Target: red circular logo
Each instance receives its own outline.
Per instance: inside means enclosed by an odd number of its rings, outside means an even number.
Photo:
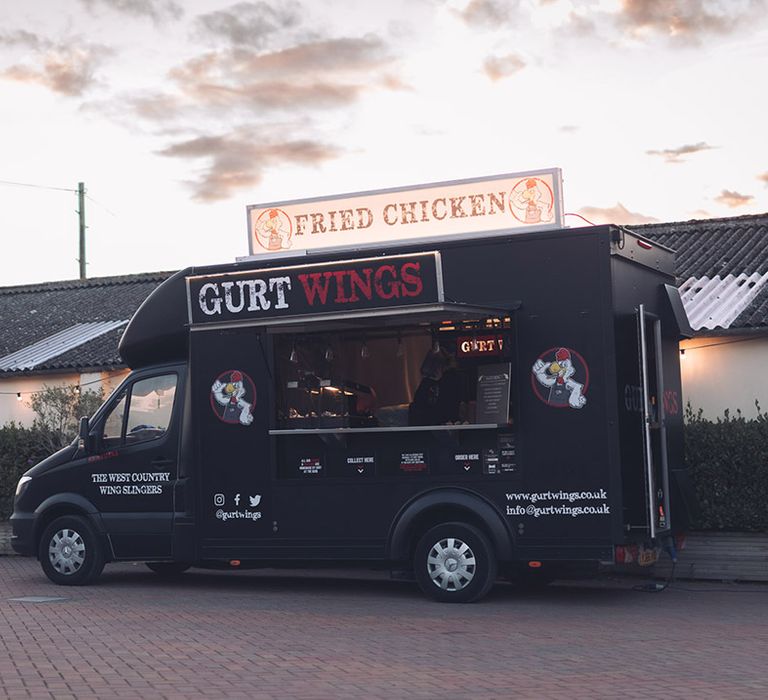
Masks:
[[[211,386],[210,399],[211,406],[215,414],[221,421],[231,424],[250,425],[253,421],[253,411],[256,401],[256,391],[254,382],[248,375],[239,370],[228,370],[218,375]]]
[[[280,208],[269,208],[261,211],[254,224],[253,233],[256,240],[262,248],[272,252],[289,249],[292,245],[293,231],[292,219]]]
[[[549,406],[557,408],[583,408],[587,402],[586,394],[589,386],[589,368],[583,357],[575,350],[562,346],[549,349],[539,355],[532,367],[531,383],[534,392],[539,399]]]
[[[510,211],[517,220],[525,224],[538,224],[552,221],[554,208],[554,194],[552,189],[546,181],[537,177],[527,177],[519,180],[513,187],[509,194]]]

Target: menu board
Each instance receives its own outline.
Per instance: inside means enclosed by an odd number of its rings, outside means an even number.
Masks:
[[[496,364],[482,365],[478,369],[476,400],[476,424],[487,424],[506,425],[509,420],[509,406],[511,375],[511,363],[498,363]]]

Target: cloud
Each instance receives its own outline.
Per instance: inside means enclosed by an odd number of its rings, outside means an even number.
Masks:
[[[569,134],[573,134],[579,131],[580,127],[576,125],[567,124],[562,126],[558,128],[561,133]]]
[[[501,79],[506,78],[520,71],[526,66],[526,62],[522,58],[515,54],[509,54],[502,56],[489,56],[484,63],[484,68],[485,72],[492,81],[497,81]]]
[[[198,16],[195,21],[198,35],[204,38],[223,39],[233,46],[261,49],[280,41],[285,30],[296,27],[300,24],[302,19],[301,6],[296,2],[282,2],[275,8],[267,2],[240,2],[224,10],[219,10]]]
[[[4,32],[0,33],[0,45],[9,47],[22,46],[38,50],[48,48],[52,45],[51,41],[37,34],[24,30],[17,30],[10,32]]]
[[[595,224],[605,224],[609,223],[626,225],[654,223],[659,221],[656,218],[627,210],[625,206],[619,202],[614,207],[603,208],[591,206],[586,206],[578,210],[579,214]]]
[[[246,38],[248,22],[255,22],[255,14],[242,18],[238,25],[230,14],[210,13],[197,18],[202,22],[196,29],[227,41],[227,47],[206,51],[179,64],[168,73],[168,89],[122,95],[107,102],[93,103],[87,108],[111,115],[118,121],[133,116],[130,128],[148,128],[165,141],[157,152],[162,156],[190,162],[188,184],[197,200],[207,202],[231,197],[238,189],[255,186],[269,169],[287,164],[315,166],[341,155],[343,148],[318,135],[322,118],[323,133],[330,129],[327,120],[337,114],[347,123],[350,109],[364,93],[377,90],[409,90],[396,72],[397,62],[386,43],[376,35],[332,38],[292,38],[300,43],[281,48],[265,48],[266,36],[257,36],[258,49],[238,43]],[[264,12],[272,20],[293,26],[287,16],[270,14],[262,3],[249,3],[253,13]]]
[[[171,19],[180,19],[184,13],[182,6],[172,0],[80,0],[81,4],[85,5],[89,11],[93,12],[98,5],[129,16],[151,18],[156,24]]]
[[[518,0],[471,0],[465,9],[458,14],[469,26],[476,27],[496,28],[500,25],[508,23],[513,19],[518,7]]]
[[[734,191],[723,189],[719,195],[715,197],[715,201],[730,208],[738,208],[750,204],[755,198],[751,195],[745,195]]]
[[[714,147],[704,142],[700,142],[693,144],[689,144],[677,147],[660,150],[648,150],[645,154],[664,157],[665,161],[669,163],[676,163],[683,162],[682,156],[688,155],[699,152],[713,149]]]
[[[757,179],[761,181],[767,186],[768,186],[768,171],[765,172],[757,176]]]
[[[665,36],[679,43],[696,43],[705,35],[728,34],[765,9],[765,0],[622,0],[620,9],[616,19],[619,26],[631,36],[639,38],[652,34]]]
[[[99,82],[96,77],[96,70],[113,51],[108,47],[98,44],[78,44],[73,40],[57,44],[35,35],[24,36],[25,43],[34,50],[37,60],[34,65],[24,64],[14,64],[0,72],[0,77],[18,82],[39,84],[57,93],[73,97],[80,96]]]
[[[241,188],[255,186],[262,180],[265,170],[271,167],[289,165],[316,165],[340,155],[338,147],[307,139],[266,139],[255,130],[242,129],[230,135],[201,136],[178,142],[160,151],[161,156],[189,159],[204,159],[207,164],[196,180],[189,183],[197,200],[207,202],[225,199]]]
[[[244,49],[209,52],[190,60],[171,71],[170,75],[185,100],[193,107],[216,111],[260,109],[264,111],[309,109],[324,109],[344,107],[356,101],[362,92],[382,85],[394,90],[398,84],[390,73],[378,81],[373,80],[375,71],[389,67],[392,61],[383,42],[375,36],[358,38],[343,38],[305,43],[278,51],[262,53]]]

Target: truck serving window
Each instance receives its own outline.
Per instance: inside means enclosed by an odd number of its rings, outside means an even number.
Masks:
[[[281,334],[275,337],[275,354],[277,397],[277,428],[282,429],[385,428],[486,424],[505,425],[510,423],[511,344],[508,324],[497,322],[498,328],[488,328],[488,324],[470,326],[445,323],[432,325],[389,328],[367,331],[347,330],[330,333]],[[493,380],[497,399],[493,411],[489,412],[487,389]]]

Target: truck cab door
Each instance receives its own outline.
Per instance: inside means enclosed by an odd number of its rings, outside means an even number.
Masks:
[[[88,495],[99,511],[110,539],[115,557],[119,559],[153,559],[170,557],[174,509],[173,492],[177,476],[179,433],[183,372],[166,369],[151,371],[143,371],[132,376],[107,403],[91,427],[91,447],[86,460],[86,478]]]

